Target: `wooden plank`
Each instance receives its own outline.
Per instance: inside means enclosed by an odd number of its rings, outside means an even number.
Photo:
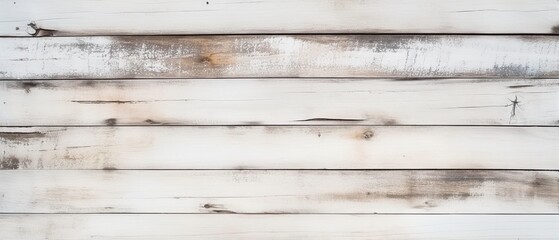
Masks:
[[[343,79],[228,79],[132,80],[0,81],[0,124],[4,126],[29,126],[106,125],[106,119],[116,119],[114,125],[309,125],[364,125],[368,124],[397,125],[559,125],[559,81],[554,79],[542,79],[534,80],[516,79],[504,80],[438,79],[418,81],[400,81],[376,79],[359,80]]]
[[[20,0],[0,2],[0,35],[9,36],[89,35],[194,34],[269,33],[346,33],[350,32],[367,33],[539,33],[547,34],[559,32],[559,8],[555,0],[512,1],[508,0],[457,0],[453,1],[439,0],[368,0],[356,1],[322,0],[281,1],[273,0],[247,1],[223,0],[193,1],[124,0],[75,0],[71,1],[59,0]]]
[[[165,240],[200,239],[206,240],[237,239],[271,239],[275,240],[300,239],[321,239],[325,240],[352,239],[368,240],[423,239],[556,239],[559,234],[559,216],[555,215],[488,215],[478,216],[464,215],[460,216],[446,215],[425,216],[421,215],[257,215],[161,215],[121,214],[99,215],[94,214],[82,215],[45,215],[0,215],[0,234],[8,239],[24,239],[31,240],[48,239],[52,240],[83,239],[115,240],[120,239],[158,239]]]
[[[213,127],[146,126],[140,127],[76,127],[72,128],[52,127],[0,127],[0,145],[3,169],[220,169],[432,169],[436,168],[453,169],[559,169],[559,128],[551,127],[463,127],[385,126],[378,127],[362,126],[334,127],[301,126],[253,127],[245,126]],[[106,120],[111,123],[117,120]]]
[[[31,170],[27,171],[0,171],[0,182],[9,183],[0,185],[0,213],[330,213],[517,213],[559,213],[559,172],[458,170],[418,171],[340,171],[230,170],[164,170],[160,171],[144,170],[110,171],[84,170],[66,170],[58,171]]]
[[[447,36],[437,35],[421,36],[391,35],[319,35],[313,36],[259,35],[219,36],[126,36],[47,38],[0,38],[0,79],[21,79],[132,78],[215,78],[248,77],[395,77],[402,78],[459,77],[463,78],[472,77],[492,78],[513,77],[548,78],[559,77],[559,40],[552,36]]]

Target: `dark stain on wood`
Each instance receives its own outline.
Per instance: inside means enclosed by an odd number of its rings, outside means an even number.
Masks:
[[[117,168],[113,167],[109,167],[111,166],[107,167],[103,167],[102,170],[109,171],[119,170]]]
[[[163,123],[156,121],[155,121],[151,119],[146,119],[144,122],[151,125],[159,125]]]
[[[86,80],[84,81],[80,81],[80,86],[89,87],[95,87],[97,84],[97,82],[93,80]]]
[[[215,204],[207,203],[201,206],[207,211],[208,210],[212,213],[219,213],[224,214],[222,213],[231,214],[236,214],[236,212],[229,210],[227,210],[224,206],[220,204]]]
[[[38,81],[24,81],[22,82],[14,82],[7,84],[8,88],[18,89],[22,89],[25,90],[26,93],[30,93],[33,88],[53,88],[54,86],[55,85],[46,82]]]
[[[425,174],[411,172],[405,182],[388,182],[384,185],[374,185],[369,188],[340,193],[333,193],[306,197],[310,199],[341,201],[357,201],[361,202],[374,201],[380,199],[391,199],[408,201],[415,209],[422,209],[436,207],[442,202],[452,200],[465,200],[470,198],[481,197],[481,192],[487,193],[488,190],[480,191],[478,189],[488,184],[496,187],[486,188],[497,198],[506,201],[513,201],[535,199],[555,203],[559,210],[559,178],[549,174],[536,172],[528,174],[516,171],[510,172],[504,171],[447,170],[446,170],[441,173]],[[390,186],[397,183],[399,186]]]
[[[257,121],[246,121],[248,122],[243,122],[243,125],[264,125],[264,123]]]
[[[528,191],[524,194],[532,198],[537,197],[543,197],[553,199],[555,199],[559,210],[559,178],[551,178],[547,176],[540,173],[535,173],[534,179],[522,179],[521,184],[529,186]],[[503,192],[503,196],[514,196],[518,194],[512,194],[509,192]]]
[[[536,86],[534,85],[511,85],[513,86],[508,86],[508,88],[514,88],[512,89],[519,88],[527,88]]]
[[[105,125],[109,126],[113,126],[117,124],[117,119],[115,118],[111,118],[104,120]]]
[[[33,138],[38,138],[45,137],[47,133],[39,132],[0,132],[0,139],[11,141],[26,141]]]
[[[9,156],[9,157],[2,158],[2,159],[0,162],[0,169],[5,170],[14,170],[19,168],[20,164],[20,163],[19,159],[13,156]]]
[[[55,36],[55,35],[57,31],[52,29],[47,29],[39,27],[35,22],[32,22],[28,24],[27,25],[34,30],[34,33],[30,33],[30,35],[36,37],[40,37]]]
[[[384,119],[383,118],[382,123],[387,126],[392,126],[400,124],[397,122],[399,121],[397,121],[394,119]]]
[[[232,63],[232,59],[224,54],[215,53],[211,53],[209,54],[203,54],[199,56],[198,57],[196,61],[197,62],[203,64],[203,65],[213,67],[211,66],[227,65]]]
[[[200,63],[205,64],[213,64],[212,54],[208,54],[210,55],[205,55],[199,56],[198,60],[196,60]]]
[[[407,81],[418,81],[427,82],[431,81],[433,82],[441,80],[447,80],[451,78],[449,77],[438,77],[434,76],[436,77],[423,78],[415,77],[397,78],[390,78],[390,81],[406,82]]]
[[[307,119],[297,120],[294,121],[301,122],[361,122],[366,120],[364,119],[345,118],[311,118]]]
[[[217,208],[217,205],[208,203],[206,204],[204,204],[203,207],[204,208],[208,209],[213,208]]]
[[[220,209],[215,209],[211,211],[213,212],[211,213],[219,213],[224,214],[222,213],[231,214],[236,214],[236,212],[230,210]]]
[[[129,104],[144,103],[147,101],[139,101],[121,100],[72,100],[71,102],[83,104]]]

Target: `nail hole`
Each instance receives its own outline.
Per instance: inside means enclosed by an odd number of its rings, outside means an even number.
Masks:
[[[363,138],[367,140],[372,138],[374,135],[374,133],[370,130],[367,131],[363,133]]]

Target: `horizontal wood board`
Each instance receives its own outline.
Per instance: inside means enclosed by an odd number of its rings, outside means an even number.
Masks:
[[[476,127],[450,126],[446,127],[410,126],[231,126],[224,127],[206,126],[136,126],[122,127],[107,126],[103,127],[0,127],[1,168],[6,169],[441,169],[559,169],[559,128],[551,127]],[[106,120],[110,123],[118,120]]]
[[[481,215],[442,215],[434,216],[412,215],[284,215],[159,215],[124,214],[99,215],[95,214],[79,215],[13,215],[0,215],[0,234],[9,239],[21,239],[36,240],[97,239],[104,240],[131,239],[144,240],[148,239],[181,240],[188,238],[208,240],[237,239],[257,240],[264,239],[282,240],[301,239],[321,239],[332,240],[347,239],[358,240],[435,239],[445,240],[450,239],[556,239],[559,234],[559,216],[531,215],[503,215],[499,216]]]
[[[4,126],[36,126],[41,125],[62,126],[106,125],[109,118],[114,125],[340,125],[529,125],[559,126],[559,80],[555,79],[434,79],[405,81],[390,79],[270,79],[221,79],[87,80],[0,81],[0,124]]]
[[[557,34],[559,30],[559,6],[555,0],[525,0],[521,1],[499,0],[456,0],[452,1],[440,0],[367,0],[355,1],[333,0],[303,0],[293,1],[270,0],[248,1],[224,0],[190,1],[134,0],[74,0],[70,1],[58,0],[15,0],[0,2],[0,35],[9,36],[115,35],[212,34],[261,33],[429,33],[523,34]]]
[[[511,77],[552,78],[559,77],[559,39],[554,36],[476,36],[454,35],[292,35],[220,35],[214,36],[120,36],[41,38],[0,38],[0,79],[33,79],[158,78],[196,78],[337,77],[441,78],[507,78]]]
[[[507,213],[511,214],[526,213],[559,213],[559,171],[482,171],[478,170],[400,171],[326,171],[228,170],[210,171],[178,170],[153,171],[147,170],[121,171],[81,171],[77,170],[57,171],[32,170],[26,171],[0,171],[0,190],[0,213],[218,213],[298,214],[321,213],[369,213]]]

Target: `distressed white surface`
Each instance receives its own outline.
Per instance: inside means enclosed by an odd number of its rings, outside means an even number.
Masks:
[[[154,171],[150,170],[122,171],[69,170],[63,171],[30,170],[26,171],[0,171],[0,182],[9,184],[1,184],[0,213],[372,213],[559,213],[559,172],[515,171],[459,171],[455,170],[423,171],[266,171],[252,170],[248,171],[230,170],[210,171],[174,170]]]
[[[368,33],[520,33],[550,33],[557,30],[551,29],[559,24],[559,6],[555,0],[376,0],[349,1],[341,0],[271,0],[249,1],[221,0],[193,1],[129,0],[99,0],[95,1],[81,0],[16,0],[0,2],[0,35],[19,36],[28,36],[35,32],[28,24],[34,22],[39,28],[57,30],[56,35],[165,34],[220,34],[243,33],[347,33],[351,32]]]
[[[240,215],[130,215],[123,214],[111,215],[50,215],[0,215],[0,234],[7,239],[22,239],[31,240],[48,239],[52,240],[83,239],[118,240],[126,239],[143,240],[151,239],[170,240],[197,239],[209,240],[234,239],[246,239],[250,240],[271,239],[275,240],[310,239],[334,240],[345,239],[372,240],[418,239],[425,240],[438,239],[442,240],[453,239],[556,239],[559,234],[559,216],[531,215],[510,216],[466,215],[459,216],[443,215],[434,216],[410,215]]]
[[[86,127],[64,128],[48,127],[0,128],[0,147],[4,168],[37,169],[99,169],[106,168],[129,169],[343,169],[433,169],[442,168],[461,169],[559,169],[559,128],[549,127],[402,127],[393,126],[377,127],[357,126],[349,127],[310,127],[306,126],[272,127],[185,127],[153,126],[149,127]]]
[[[361,125],[365,124],[398,125],[436,124],[443,125],[559,125],[559,81],[555,79],[537,79],[533,80],[519,79],[493,80],[467,79],[441,79],[414,81],[403,81],[380,79],[357,80],[347,79],[214,79],[128,80],[6,81],[0,82],[0,122],[4,126],[15,125],[23,126],[44,125],[105,125],[106,119],[116,118],[115,125],[149,125],[170,124],[209,125],[213,124],[236,125],[288,124],[292,125],[323,124]]]
[[[510,77],[559,77],[559,42],[555,36],[443,36],[439,35],[419,36],[393,35],[338,35],[332,36],[242,35],[238,36],[148,36],[33,38],[0,38],[0,78],[7,79],[146,78],[213,78],[236,77],[396,77],[400,78],[459,77],[503,78]]]

